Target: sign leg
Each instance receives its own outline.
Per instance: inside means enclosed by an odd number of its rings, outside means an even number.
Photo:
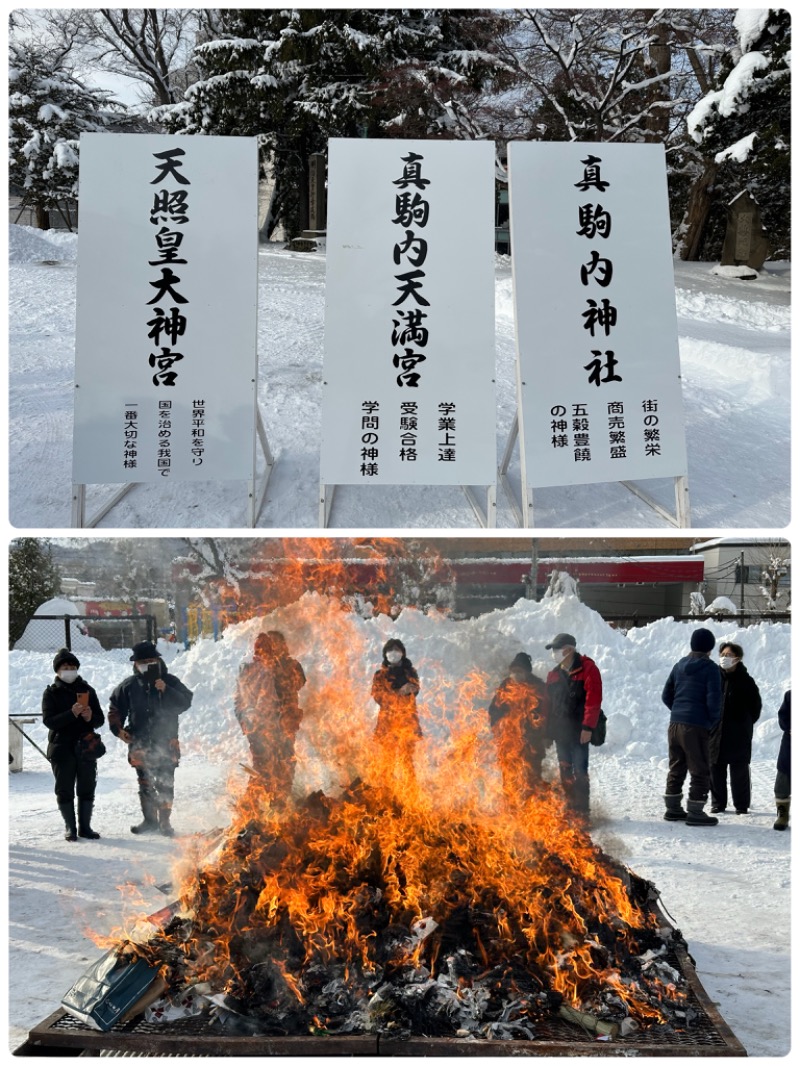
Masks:
[[[83,528],[85,519],[85,484],[74,484],[72,487],[72,514],[71,523],[73,528]]]
[[[487,494],[487,527],[494,529],[497,525],[497,493],[496,484],[493,484],[488,487]]]
[[[527,487],[523,482],[523,487],[524,493],[523,498],[525,502],[524,528],[534,528],[534,514],[533,489]]]
[[[688,484],[688,475],[683,475],[675,478],[675,490],[676,512],[679,528],[689,528],[691,524],[689,491]]]
[[[327,528],[329,522],[336,486],[320,482],[320,489],[319,524],[321,528]]]

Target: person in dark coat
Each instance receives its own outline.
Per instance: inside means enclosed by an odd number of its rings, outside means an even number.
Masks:
[[[82,752],[81,738],[103,725],[105,719],[96,692],[79,674],[80,663],[76,655],[67,649],[61,649],[54,658],[53,667],[56,678],[44,691],[42,701],[43,724],[49,729],[47,754],[55,780],[55,791],[58,807],[65,824],[65,839],[73,843],[79,837],[98,840],[100,836],[91,826],[97,778],[97,758],[87,758]],[[76,823],[75,800],[77,794],[78,816]]]
[[[546,730],[548,701],[545,683],[533,673],[530,655],[520,651],[510,665],[508,676],[502,681],[489,706],[489,719],[496,746],[506,800],[514,806],[528,800],[542,780],[542,765],[547,745]]]
[[[669,767],[664,798],[666,807],[664,818],[671,821],[686,819],[686,825],[718,825],[718,819],[705,813],[704,809],[710,786],[709,737],[721,717],[721,691],[720,670],[709,656],[716,643],[713,633],[704,627],[693,631],[690,641],[691,652],[674,665],[662,692],[662,700],[671,711],[668,732],[668,747]],[[686,811],[682,806],[682,791],[687,772],[691,777]]]
[[[382,664],[373,677],[371,693],[379,709],[374,737],[378,745],[382,766],[399,793],[417,788],[413,755],[422,732],[415,700],[420,688],[418,674],[406,654],[406,648],[400,640],[393,638],[385,643],[382,652]]]
[[[277,630],[258,634],[254,646],[254,659],[241,668],[234,703],[234,711],[250,746],[253,768],[263,784],[280,803],[290,795],[296,761],[295,741],[302,719],[302,711],[299,705],[299,692],[307,681],[301,664],[290,656],[284,635]]]
[[[180,759],[179,732],[179,716],[191,706],[193,694],[178,678],[168,672],[166,665],[151,641],[136,643],[132,650],[133,673],[114,689],[110,699],[108,720],[111,731],[128,745],[128,762],[136,770],[143,821],[131,827],[131,832],[138,834],[158,831],[167,836],[175,835],[170,820],[174,796],[174,774]]]
[[[589,760],[589,743],[600,716],[602,701],[602,679],[596,664],[588,656],[579,654],[576,649],[576,638],[570,634],[560,633],[545,647],[553,652],[558,664],[547,676],[547,690],[549,698],[548,735],[555,741],[561,782],[568,801],[575,812],[588,816],[590,803]]]
[[[791,691],[786,691],[780,708],[778,712],[778,719],[782,734],[781,743],[777,763],[777,769],[774,790],[778,816],[773,826],[775,830],[785,830],[789,824],[790,807],[791,745]]]
[[[758,687],[742,662],[744,652],[740,645],[729,642],[720,645],[720,668],[722,688],[721,721],[710,737],[711,786],[712,814],[725,812],[727,805],[727,777],[729,772],[731,796],[737,814],[747,813],[751,803],[751,787],[750,768],[753,728],[761,713],[762,701]]]

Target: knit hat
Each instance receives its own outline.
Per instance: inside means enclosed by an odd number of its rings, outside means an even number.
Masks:
[[[707,653],[711,651],[715,646],[716,640],[713,633],[704,627],[693,631],[690,641],[690,646],[692,651]]]
[[[531,655],[520,651],[514,658],[508,670],[520,669],[528,673],[532,673],[532,664]]]
[[[139,661],[156,658],[160,658],[159,654],[154,643],[147,641],[142,641],[133,646],[130,661]]]
[[[53,661],[53,669],[54,673],[58,673],[59,669],[63,666],[68,664],[76,668],[80,668],[80,663],[75,654],[66,648],[62,648],[57,652]]]

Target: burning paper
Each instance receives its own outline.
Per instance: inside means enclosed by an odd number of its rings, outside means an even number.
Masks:
[[[614,866],[570,820],[557,793],[546,787],[514,816],[469,822],[422,803],[407,807],[380,786],[357,783],[336,799],[318,793],[290,809],[273,810],[267,793],[251,782],[239,805],[238,816],[213,864],[197,870],[181,889],[181,913],[136,951],[160,972],[176,1001],[192,986],[211,989],[215,1013],[233,1031],[269,1034],[372,1033],[535,1040],[537,1024],[566,1006],[606,1022],[595,1032],[615,1035],[623,1018],[644,1026],[665,1024],[684,998],[669,967],[658,963],[667,946],[650,907],[651,885]]]

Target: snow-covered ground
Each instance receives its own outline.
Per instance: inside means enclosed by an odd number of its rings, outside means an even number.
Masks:
[[[712,274],[712,264],[675,262],[675,275],[693,526],[697,528],[783,528],[789,521],[790,375],[790,264],[769,262],[757,281],[741,281]],[[70,524],[76,255],[77,236],[11,225],[9,280],[10,348],[10,520],[18,528],[67,528]],[[318,527],[319,449],[321,419],[325,254],[290,253],[272,245],[260,250],[259,403],[276,463],[258,525],[264,528],[302,529]],[[101,523],[104,528],[239,528],[247,523],[245,483],[137,485]],[[476,520],[460,488],[437,487],[345,486],[338,489],[329,525],[338,528],[472,528]],[[536,490],[536,524],[541,528],[650,528],[667,523],[619,484]],[[498,258],[496,268],[497,406],[497,455],[503,456],[516,407],[514,330],[510,261]],[[674,510],[672,481],[660,478],[642,485],[667,509]],[[513,511],[499,493],[497,527],[514,527]],[[89,488],[87,510],[91,513],[111,489]],[[509,469],[511,483],[519,487],[519,462],[517,453]]]
[[[465,622],[405,609],[396,621],[343,614],[334,600],[308,593],[296,603],[228,629],[219,642],[201,641],[188,652],[166,644],[163,651],[173,670],[195,693],[194,705],[182,718],[183,761],[176,775],[175,839],[132,837],[128,826],[139,817],[135,776],[125,761],[123,745],[103,730],[110,753],[101,761],[94,823],[103,839],[65,843],[47,762],[26,742],[23,772],[9,775],[11,1047],[18,1046],[32,1027],[58,1008],[61,997],[100,952],[86,933],[109,933],[126,916],[157,911],[168,899],[154,886],[170,880],[172,866],[194,833],[226,824],[231,796],[243,786],[246,748],[231,710],[237,673],[261,628],[280,628],[309,679],[300,697],[305,716],[298,742],[298,790],[329,787],[334,773],[326,761],[324,740],[330,685],[349,694],[348,726],[355,750],[368,739],[376,711],[368,690],[382,644],[391,634],[401,637],[421,676],[420,710],[425,740],[418,773],[432,793],[442,785],[435,771],[450,738],[442,723],[462,720],[464,709],[453,707],[449,681],[477,667],[486,676],[489,695],[517,651],[528,650],[541,677],[553,662],[544,646],[559,630],[576,633],[581,650],[596,659],[604,680],[609,739],[603,748],[591,750],[593,837],[603,849],[658,886],[664,907],[685,936],[703,985],[751,1057],[788,1055],[790,1045],[790,832],[774,832],[773,782],[780,735],[776,713],[790,681],[790,626],[782,624],[737,628],[735,623],[705,623],[717,637],[739,641],[765,703],[753,742],[753,804],[747,815],[724,814],[716,828],[695,828],[662,820],[668,713],[659,696],[672,663],[686,653],[693,625],[665,619],[627,634],[613,629],[572,595],[534,604],[528,600]],[[9,712],[37,714],[43,689],[52,680],[51,655],[16,650],[9,655]],[[97,689],[104,708],[113,687],[129,672],[128,651],[80,652],[82,674]],[[349,655],[343,677],[333,671],[322,634],[332,634]],[[40,723],[25,728],[41,747],[46,735]],[[487,720],[480,750],[493,759]]]

